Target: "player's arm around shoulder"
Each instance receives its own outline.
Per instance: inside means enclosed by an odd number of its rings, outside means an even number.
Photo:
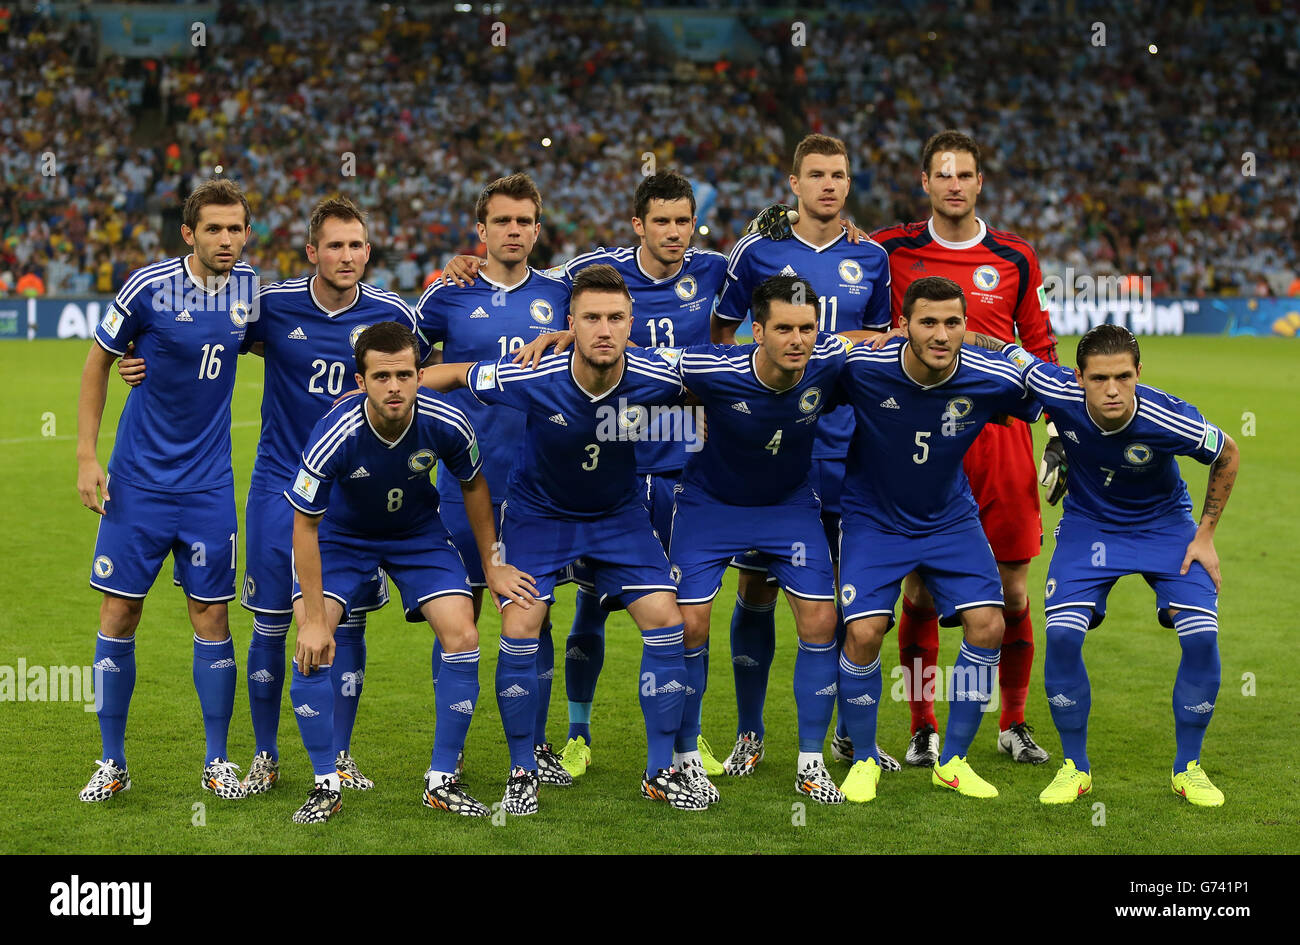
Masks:
[[[426,365],[421,370],[420,386],[429,390],[441,393],[446,393],[469,386],[467,378],[471,368],[475,366],[475,362],[451,362]]]
[[[1211,464],[1203,510],[1194,536],[1187,549],[1180,573],[1186,574],[1194,560],[1200,562],[1213,579],[1217,591],[1221,589],[1221,575],[1219,558],[1213,542],[1214,535],[1235,482],[1240,463],[1240,454],[1238,446],[1230,435],[1223,433],[1223,447]]]

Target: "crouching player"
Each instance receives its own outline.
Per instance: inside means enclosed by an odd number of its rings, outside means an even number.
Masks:
[[[329,671],[334,653],[333,633],[379,566],[398,585],[409,622],[427,620],[444,648],[444,666],[435,698],[437,721],[423,804],[467,816],[486,816],[491,812],[462,789],[454,773],[478,697],[478,641],[466,568],[438,514],[439,497],[429,474],[439,459],[457,476],[491,589],[504,597],[530,599],[528,579],[512,568],[493,562],[495,535],[491,502],[474,432],[464,415],[431,393],[420,391],[419,346],[413,331],[395,322],[381,322],[360,334],[355,350],[359,392],[340,401],[318,422],[308,440],[293,485],[284,494],[294,508],[295,600],[301,599],[306,616],[298,631],[290,693],[301,734],[316,774],[316,785],[293,818],[296,823],[322,823],[340,808],[340,786],[333,753],[334,692]]]
[[[992,798],[999,792],[970,768],[965,756],[987,708],[1003,635],[1003,597],[997,567],[962,465],[963,456],[985,423],[998,414],[1012,414],[1032,423],[1041,412],[1005,359],[963,344],[966,304],[961,288],[949,279],[931,276],[911,283],[902,303],[905,339],[892,339],[878,350],[854,349],[840,378],[838,396],[854,406],[855,424],[845,479],[841,528],[840,596],[848,632],[839,664],[839,707],[858,755],[841,789],[850,802],[874,800],[881,770],[875,749],[878,707],[882,694],[879,648],[893,621],[901,579],[915,569],[934,595],[943,625],[962,624],[964,639],[949,684],[950,709],[944,743],[932,774],[932,784],[972,797]]]
[[[1126,328],[1107,324],[1092,329],[1078,342],[1075,370],[1041,361],[1014,344],[1004,348],[1030,390],[1053,416],[1070,470],[1069,488],[1045,588],[1046,636],[1045,683],[1050,708],[1066,761],[1039,798],[1044,804],[1070,803],[1093,789],[1086,741],[1092,691],[1081,653],[1087,632],[1103,623],[1109,589],[1125,574],[1141,574],[1155,592],[1159,623],[1175,629],[1183,652],[1172,691],[1176,746],[1172,790],[1196,806],[1222,806],[1225,798],[1200,767],[1200,753],[1220,685],[1217,607],[1221,578],[1213,537],[1238,472],[1239,454],[1236,443],[1189,404],[1138,382],[1141,369],[1139,343]],[[1192,521],[1191,502],[1175,458],[1181,454],[1211,466],[1200,523]]]

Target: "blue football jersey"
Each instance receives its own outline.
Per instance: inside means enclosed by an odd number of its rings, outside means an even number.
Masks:
[[[284,495],[295,508],[311,516],[323,515],[322,533],[341,532],[358,535],[397,538],[420,531],[438,517],[439,493],[429,475],[435,462],[441,460],[461,482],[471,481],[481,468],[481,457],[475,433],[467,417],[437,394],[420,389],[410,425],[393,443],[382,438],[371,425],[364,394],[359,391],[334,406],[315,424],[302,452],[300,467]]]
[[[643,348],[680,347],[709,344],[711,316],[725,280],[726,256],[710,250],[686,248],[678,273],[663,279],[654,279],[645,272],[639,261],[639,246],[609,249],[603,248],[578,256],[557,270],[571,287],[573,278],[581,269],[594,264],[612,265],[623,277],[633,301],[630,341]],[[671,473],[682,469],[688,457],[682,440],[664,435],[640,443],[637,448],[639,474]]]
[[[396,321],[419,333],[413,312],[397,295],[361,283],[352,305],[331,312],[318,302],[313,289],[315,275],[263,286],[243,344],[246,351],[255,343],[262,343],[265,360],[260,435],[252,479],[252,488],[278,493],[289,486],[299,465],[299,456],[315,421],[341,394],[356,389],[354,346],[363,329],[382,321]],[[421,362],[428,355],[429,347],[421,337]]]
[[[681,407],[685,391],[670,361],[675,352],[627,349],[621,381],[604,394],[594,398],[580,387],[572,373],[573,350],[543,358],[535,370],[518,367],[507,359],[478,361],[469,368],[467,386],[482,403],[522,410],[527,417],[522,449],[509,477],[505,496],[511,508],[527,515],[576,519],[597,519],[641,503],[641,483],[636,474],[636,443],[647,436],[655,415],[665,407]]]
[[[254,309],[258,278],[254,268],[238,262],[219,288],[211,292],[190,274],[185,256],[146,266],[134,273],[118,293],[94,333],[96,343],[119,357],[133,341],[136,355],[148,361],[146,379],[129,393],[120,420],[107,474],[142,488],[169,492],[207,490],[232,483],[230,411],[238,355]]]
[[[716,310],[719,318],[739,323],[747,318],[754,289],[767,278],[777,274],[794,275],[806,280],[818,292],[819,329],[829,333],[869,329],[888,332],[890,325],[890,276],[888,256],[883,247],[869,239],[854,245],[843,232],[821,248],[813,245],[796,234],[779,242],[754,233],[741,239],[734,246],[727,266],[726,281]],[[817,424],[818,436],[813,455],[816,459],[835,459],[847,456],[853,421],[852,410],[842,408],[832,411]]]
[[[853,406],[855,426],[844,480],[842,508],[865,514],[879,529],[905,535],[927,535],[963,524],[979,514],[962,465],[963,456],[985,423],[998,414],[1010,414],[1031,423],[1041,414],[1041,407],[1026,390],[1018,374],[999,353],[963,345],[954,371],[942,382],[926,387],[911,378],[902,366],[906,340],[896,338],[877,351],[858,345],[850,351],[836,394]]]
[[[1015,344],[1003,349],[1033,396],[1039,400],[1055,424],[1068,460],[1068,488],[1063,511],[1109,525],[1128,528],[1149,527],[1192,521],[1192,504],[1175,457],[1186,455],[1208,466],[1218,458],[1226,441],[1221,430],[1207,421],[1195,407],[1156,388],[1141,384],[1136,387],[1136,411],[1127,424],[1116,431],[1105,431],[1094,422],[1086,407],[1084,393],[1070,368],[1042,361]]]
[[[686,348],[679,361],[679,371],[688,390],[701,400],[709,418],[708,438],[700,450],[689,457],[682,482],[721,503],[748,506],[773,505],[814,496],[810,475],[815,434],[849,353],[842,338],[821,333],[801,379],[789,390],[777,391],[764,384],[754,371],[758,344],[738,346],[705,345]]]
[[[419,300],[416,312],[422,329],[430,344],[442,343],[444,363],[500,359],[512,354],[541,334],[565,328],[569,305],[569,288],[563,281],[529,268],[527,277],[510,288],[493,282],[480,272],[474,285],[463,287],[435,281]],[[485,474],[493,500],[499,503],[504,495],[508,477],[523,440],[525,416],[522,411],[484,406],[468,390],[456,390],[445,398],[469,417],[480,438]],[[445,501],[461,501],[459,489],[443,489]],[[439,485],[450,484],[445,470],[439,469]]]

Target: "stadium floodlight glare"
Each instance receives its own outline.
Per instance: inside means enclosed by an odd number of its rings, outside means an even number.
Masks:
[[[1157,54],[1159,48],[1154,44],[1149,44],[1148,49],[1149,53],[1153,55]]]
[[[709,233],[709,229],[707,225],[702,225],[699,227],[699,231],[702,236],[707,236]]]
[[[549,137],[543,137],[541,140],[541,146],[549,148],[552,143],[552,139]]]

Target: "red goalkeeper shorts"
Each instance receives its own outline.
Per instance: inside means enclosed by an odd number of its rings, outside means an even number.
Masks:
[[[1010,427],[992,423],[985,426],[965,456],[963,465],[979,508],[980,519],[996,560],[1001,562],[1025,560],[1038,556],[1042,549],[1043,533],[1032,438],[1028,424],[1012,418]]]

